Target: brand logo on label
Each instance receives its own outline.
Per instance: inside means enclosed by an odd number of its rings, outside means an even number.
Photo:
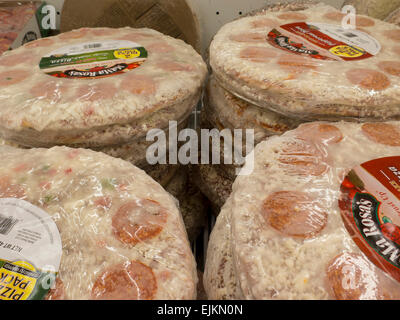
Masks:
[[[91,70],[87,71],[75,70],[69,70],[64,72],[65,75],[72,78],[91,78],[107,76],[120,72],[126,69],[129,66],[126,64],[119,64],[114,66],[106,68],[102,67],[95,68]]]
[[[381,224],[378,217],[378,212],[380,204],[373,196],[367,193],[357,193],[353,200],[353,213],[355,222],[361,234],[372,248],[389,262],[399,269],[400,267],[400,263],[399,259],[400,255],[400,245],[394,241],[400,241],[396,232],[397,228],[382,228]]]
[[[297,53],[301,53],[311,55],[316,55],[319,53],[318,52],[314,50],[310,50],[306,48],[301,44],[296,45],[292,44],[289,42],[289,38],[285,36],[277,36],[274,41],[277,45],[283,48],[291,51]]]

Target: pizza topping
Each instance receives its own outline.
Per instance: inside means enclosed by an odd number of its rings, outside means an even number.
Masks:
[[[327,272],[327,282],[333,292],[334,298],[340,300],[373,300],[382,299],[378,277],[371,263],[362,256],[355,253],[344,253],[334,258],[328,265]]]
[[[10,70],[12,71],[8,71],[0,72],[0,87],[3,86],[7,86],[16,84],[22,82],[27,79],[30,75],[31,74],[27,71],[23,70]]]
[[[271,227],[288,236],[304,238],[313,238],[323,230],[327,222],[327,215],[319,206],[318,202],[305,193],[294,191],[282,191],[271,194],[264,202],[262,210],[262,213],[265,220]]]
[[[57,278],[56,277],[55,288],[50,290],[49,292],[45,298],[45,300],[67,300],[65,294],[65,290],[63,281],[61,280],[59,276]]]
[[[92,102],[101,100],[100,101],[114,98],[118,91],[116,87],[111,83],[102,83],[101,82],[91,85],[86,85],[80,86],[77,90],[77,98],[81,101],[88,101]]]
[[[151,268],[138,261],[131,261],[110,267],[98,276],[93,286],[91,295],[93,299],[98,300],[154,300],[157,289],[157,280]]]
[[[156,91],[156,84],[153,78],[149,76],[143,75],[139,75],[135,74],[133,75],[129,74],[129,77],[121,84],[121,88],[130,92],[137,95],[151,95],[155,93]]]
[[[362,132],[371,140],[378,143],[390,146],[400,146],[400,129],[395,126],[391,124],[385,123],[367,123],[362,125]]]
[[[121,206],[117,212],[113,217],[112,222],[113,233],[123,243],[134,245],[138,243],[155,237],[161,233],[168,218],[168,213],[157,201],[145,200],[131,201]]]
[[[26,193],[24,188],[19,184],[16,184],[12,182],[10,177],[6,176],[2,176],[1,178],[0,176],[0,198],[16,198],[23,199],[26,197]]]
[[[383,33],[385,37],[386,37],[394,41],[400,41],[400,30],[398,29],[394,30],[388,30]]]
[[[370,69],[357,68],[349,70],[346,74],[348,79],[352,84],[357,85],[365,89],[370,90],[380,91],[385,89],[389,87],[391,83],[388,77],[384,74],[378,71]]]
[[[279,24],[278,23],[278,22],[272,19],[268,18],[260,18],[260,19],[252,21],[251,24],[253,28],[262,28],[273,27]]]
[[[40,39],[30,42],[26,43],[24,46],[24,47],[29,48],[33,48],[46,47],[50,46],[54,44],[54,42],[52,39],[42,38],[44,39]]]
[[[343,139],[343,135],[341,131],[336,126],[329,124],[324,123],[320,124],[311,123],[309,124],[303,124],[296,130],[296,134],[298,138],[303,139],[317,143],[322,143],[326,145],[335,144],[341,142]]]
[[[279,14],[278,17],[279,19],[286,20],[295,20],[304,21],[308,19],[308,18],[305,14],[294,12],[284,12],[286,13]]]
[[[25,63],[32,60],[32,55],[27,53],[20,53],[20,54],[0,56],[0,66],[11,67],[13,67],[20,64]]]
[[[282,68],[292,73],[300,73],[311,70],[311,69],[315,69],[318,67],[317,62],[309,58],[295,55],[284,55],[279,58],[278,63]]]
[[[283,169],[288,173],[299,175],[306,175],[319,176],[327,172],[328,166],[324,158],[323,153],[319,150],[315,144],[302,140],[296,140],[294,141],[288,142],[284,145],[279,153],[279,161]]]
[[[242,42],[261,42],[259,43],[265,42],[267,41],[267,37],[265,34],[259,33],[240,33],[242,34],[231,35],[230,38],[231,41]]]
[[[270,61],[272,58],[276,57],[277,54],[275,50],[269,48],[259,47],[247,47],[240,52],[240,57],[243,59],[249,60],[253,62],[265,63]]]
[[[62,97],[67,91],[67,87],[55,81],[47,81],[45,82],[40,82],[31,88],[30,92],[33,97],[43,99],[47,99],[55,103],[60,101]]]
[[[191,72],[195,71],[195,68],[191,65],[183,63],[180,63],[172,61],[160,61],[157,65],[159,68],[165,71],[173,72],[177,72],[182,71]]]
[[[400,62],[398,61],[383,61],[378,63],[379,68],[389,74],[400,77]]]
[[[146,50],[151,53],[167,53],[172,52],[175,50],[174,47],[173,47],[165,42],[160,41],[148,45],[146,46]]]

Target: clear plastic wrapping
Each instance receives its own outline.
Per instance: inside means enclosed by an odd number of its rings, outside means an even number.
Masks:
[[[300,122],[273,112],[258,107],[238,98],[229,92],[223,89],[218,83],[212,75],[208,82],[206,94],[204,101],[204,109],[205,117],[216,127],[220,127],[227,128],[231,130],[240,129],[255,129],[255,142],[257,143],[270,136],[283,133],[298,126]]]
[[[237,284],[236,290],[242,299],[314,299],[372,300],[400,298],[400,277],[398,255],[400,232],[397,212],[399,205],[398,177],[400,168],[400,127],[398,122],[367,123],[361,124],[346,122],[314,122],[300,125],[297,129],[261,142],[247,159],[245,169],[255,167],[250,175],[238,177],[234,183],[232,193],[222,209],[216,225],[221,224],[220,219],[226,219],[230,226],[230,245],[232,252],[231,264]],[[215,288],[219,268],[225,272],[221,263],[221,251],[216,243],[218,237],[218,228],[212,236],[207,259],[205,285],[209,296],[221,296]]]
[[[0,163],[0,198],[17,198],[45,211],[56,224],[61,238],[62,250],[61,262],[55,284],[47,295],[47,299],[71,299],[75,300],[98,299],[140,299],[144,300],[157,299],[196,299],[197,270],[182,219],[175,199],[141,170],[122,160],[89,150],[61,147],[25,150],[2,146]],[[17,221],[13,228],[18,231],[19,236],[30,234],[30,241],[34,241],[39,236],[29,232],[30,224],[22,225]],[[26,237],[22,250],[11,263],[21,265],[25,258],[24,250],[33,251],[34,245],[27,242]],[[13,210],[2,213],[0,219],[15,219]],[[12,243],[18,239],[9,237],[7,242]],[[2,236],[6,235],[3,222]],[[46,250],[40,247],[35,250]]]
[[[390,14],[386,19],[386,21],[400,26],[400,2],[398,8]]]
[[[388,119],[398,119],[400,112],[399,88],[400,84],[398,55],[399,51],[400,28],[392,24],[364,16],[357,16],[355,30],[346,30],[340,26],[345,15],[331,6],[319,4],[302,11],[268,11],[236,20],[223,26],[214,38],[210,48],[210,64],[218,83],[237,97],[263,108],[294,118],[303,120],[331,120],[336,121],[342,119],[369,121]]]
[[[20,2],[14,1],[0,1],[0,54],[8,50],[17,38],[20,32],[26,25],[30,19],[34,16],[40,2],[36,1],[24,1]]]
[[[172,38],[150,29],[138,29],[84,28],[31,42],[0,57],[0,131],[3,138],[30,146],[43,147],[60,144],[86,147],[112,145],[130,141],[144,135],[146,131],[152,128],[162,128],[168,125],[169,120],[179,120],[186,116],[196,104],[206,76],[207,68],[200,55],[191,47],[181,40]]]
[[[359,14],[363,14],[379,19],[383,20],[392,12],[397,8],[400,7],[400,0],[345,0],[344,5],[350,5],[354,7]]]

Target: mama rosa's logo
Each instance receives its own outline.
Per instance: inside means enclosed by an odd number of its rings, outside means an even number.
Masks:
[[[175,121],[169,121],[168,135],[164,130],[158,129],[153,129],[148,132],[146,138],[147,142],[155,142],[147,149],[146,156],[146,160],[150,165],[161,164],[178,164],[187,165],[208,164],[217,165],[221,164],[242,166],[244,167],[236,169],[236,175],[249,175],[253,172],[254,166],[254,155],[253,151],[255,146],[253,129],[237,129],[233,130],[225,129],[221,131],[214,129],[210,130],[206,129],[200,129],[200,137],[196,130],[187,128],[182,130],[178,133],[178,123]],[[223,145],[223,157],[221,158],[221,142]]]
[[[400,245],[392,239],[391,234],[387,233],[384,227],[382,226],[378,216],[379,207],[381,203],[373,196],[367,193],[358,193],[354,196],[353,205],[353,213],[356,224],[361,234],[370,246],[381,256],[395,267],[400,268]]]

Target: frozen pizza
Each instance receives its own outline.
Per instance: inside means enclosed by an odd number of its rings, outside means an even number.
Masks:
[[[350,118],[378,120],[398,118],[400,103],[399,88],[400,84],[399,53],[400,27],[370,17],[359,15],[355,20],[355,29],[348,29],[351,25],[345,15],[336,9],[321,3],[299,11],[268,11],[236,20],[223,26],[215,36],[210,47],[210,64],[218,83],[233,94],[258,106],[293,118],[310,119],[336,119]]]
[[[0,174],[0,267],[3,275],[15,271],[21,279],[28,277],[35,286],[20,286],[16,300],[41,296],[47,299],[67,299],[78,300],[97,299],[101,300],[124,299],[132,300],[171,299],[195,299],[196,293],[197,273],[184,225],[175,199],[158,184],[141,170],[122,160],[89,150],[63,147],[24,150],[1,145]],[[46,287],[41,275],[49,270],[56,274],[54,285]],[[6,242],[14,246],[5,246]]]
[[[118,29],[106,28],[84,28],[31,42],[0,57],[0,132],[3,137],[18,143],[36,147],[48,147],[54,145],[93,146],[104,146],[126,142],[143,135],[152,128],[165,128],[170,120],[182,121],[196,104],[207,72],[207,68],[201,57],[193,48],[182,41],[147,28],[135,29],[126,27]]]
[[[400,26],[400,5],[399,3],[399,8],[391,13],[387,18],[386,21],[392,23],[396,24]]]
[[[34,16],[38,6],[38,2],[26,2],[22,3],[13,1],[1,1],[0,4],[0,54],[10,49],[22,30],[29,21]]]
[[[205,275],[205,287],[209,296],[217,298],[230,298],[238,296],[242,299],[315,300],[329,299],[348,300],[400,299],[400,222],[398,217],[400,193],[400,126],[398,122],[365,123],[361,124],[346,122],[316,122],[303,124],[297,129],[261,142],[247,159],[245,170],[254,167],[250,175],[238,177],[233,186],[233,191],[223,208],[217,221],[217,226],[211,237]]]
[[[211,76],[207,88],[207,93],[204,105],[204,113],[206,118],[217,128],[227,128],[231,130],[240,129],[254,129],[255,139],[257,143],[269,136],[283,133],[298,126],[300,122],[265,109],[260,108],[237,97],[226,90]]]

